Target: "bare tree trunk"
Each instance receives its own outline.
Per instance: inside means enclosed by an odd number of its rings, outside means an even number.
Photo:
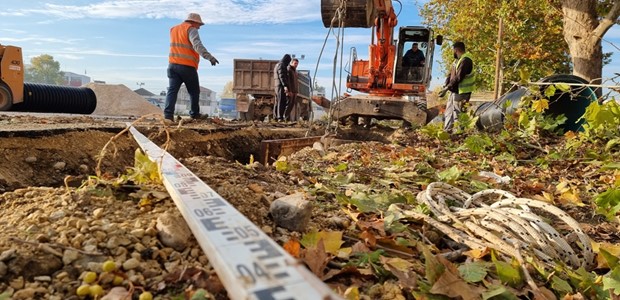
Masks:
[[[568,44],[573,66],[573,74],[581,77],[589,81],[594,84],[600,84],[602,81],[602,64],[603,56],[601,40],[604,35],[608,30],[617,20],[620,15],[620,1],[616,1],[613,6],[604,18],[599,21],[597,11],[598,0],[562,0],[562,6],[564,17],[564,38]],[[602,90],[599,88],[595,89],[597,96],[601,96]]]

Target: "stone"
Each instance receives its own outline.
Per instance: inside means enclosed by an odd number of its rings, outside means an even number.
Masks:
[[[130,258],[123,263],[122,266],[124,270],[131,270],[136,268],[140,266],[140,261],[134,258]]]
[[[30,299],[34,299],[35,293],[35,289],[29,288],[24,288],[26,289],[19,290],[14,293],[12,297],[12,299],[18,300],[25,299],[23,300]]]
[[[178,251],[183,251],[186,247],[192,235],[190,230],[185,221],[181,216],[168,213],[164,213],[157,218],[156,228],[158,231],[158,236],[160,240],[165,246],[170,247]]]
[[[25,158],[25,162],[28,163],[35,163],[37,161],[37,157],[33,156],[28,156],[30,157]]]
[[[2,279],[7,273],[8,269],[7,265],[4,262],[0,262],[0,279]]]
[[[277,225],[290,230],[299,232],[303,232],[306,228],[310,220],[312,213],[312,203],[304,199],[304,193],[296,193],[294,194],[279,198],[273,201],[270,206],[270,213]]]
[[[74,250],[68,249],[63,252],[63,256],[62,260],[65,265],[69,265],[70,264],[79,258],[79,252]]]
[[[0,254],[0,262],[3,262],[11,259],[15,257],[16,251],[16,249],[8,249]]]
[[[61,161],[56,163],[53,166],[54,169],[58,170],[62,170],[66,167],[66,163]]]
[[[98,208],[94,210],[93,211],[93,217],[97,219],[101,218],[105,213],[105,210],[102,208]]]

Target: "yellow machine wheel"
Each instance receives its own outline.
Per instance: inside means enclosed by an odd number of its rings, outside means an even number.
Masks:
[[[9,110],[12,106],[13,102],[12,94],[10,90],[6,84],[0,81],[0,111],[5,111]]]

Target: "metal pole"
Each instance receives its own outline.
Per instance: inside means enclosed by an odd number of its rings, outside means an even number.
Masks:
[[[500,16],[498,23],[498,28],[497,49],[496,53],[495,74],[494,95],[494,99],[498,99],[501,92],[501,72],[502,50],[503,27],[503,18]]]

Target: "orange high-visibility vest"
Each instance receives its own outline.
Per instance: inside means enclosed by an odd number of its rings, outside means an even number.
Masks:
[[[188,29],[192,26],[189,22],[184,22],[171,28],[170,33],[170,44],[169,63],[185,65],[198,68],[200,56],[194,49],[189,39]]]

